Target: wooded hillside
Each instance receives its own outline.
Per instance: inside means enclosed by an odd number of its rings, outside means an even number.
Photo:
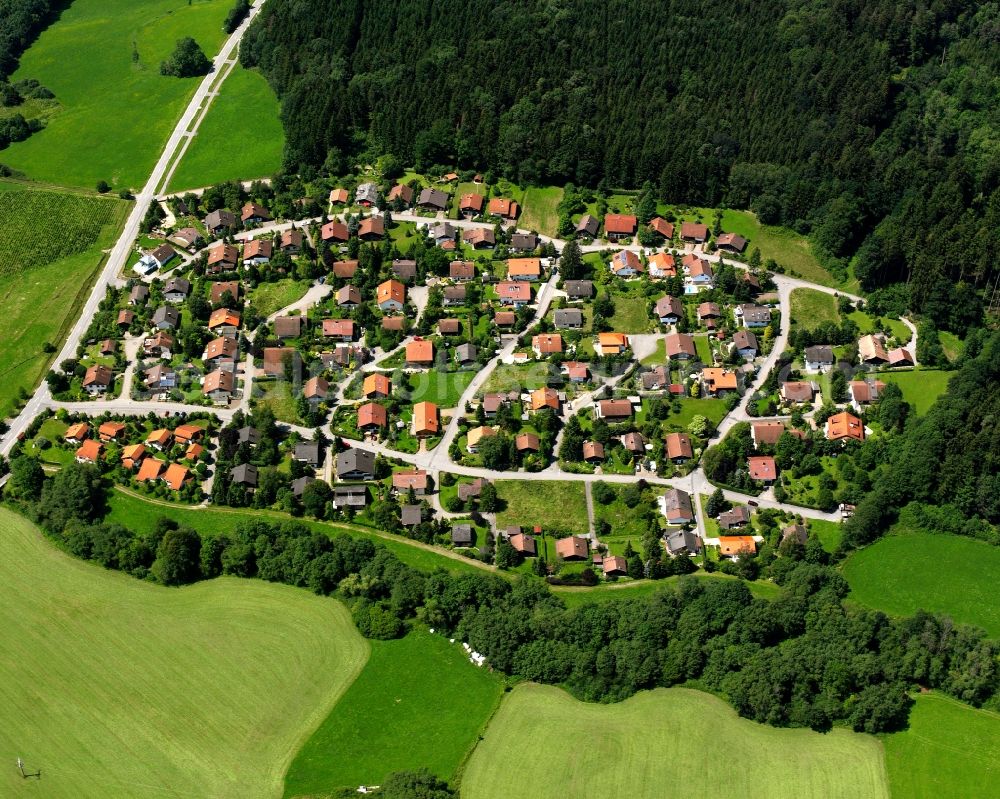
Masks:
[[[456,0],[270,0],[241,48],[244,65],[259,65],[283,100],[287,165],[342,168],[344,156],[394,154],[421,169],[444,164],[493,171],[523,183],[563,183],[632,188],[650,180],[665,201],[750,208],[766,223],[782,223],[807,232],[841,266],[857,251],[856,274],[867,290],[910,278],[912,308],[932,315],[941,327],[965,328],[969,315],[951,309],[976,305],[959,281],[985,287],[1000,239],[1000,88],[1000,12],[995,5],[952,0],[934,4],[817,0],[762,4],[673,0],[667,3],[582,0],[575,2]]]

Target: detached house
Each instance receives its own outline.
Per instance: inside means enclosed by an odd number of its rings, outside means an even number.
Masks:
[[[655,279],[664,279],[676,276],[677,272],[675,259],[673,255],[668,253],[656,253],[649,258],[648,265],[648,273],[650,278]]]
[[[224,209],[218,209],[207,214],[203,221],[205,227],[212,235],[218,235],[227,229],[232,229],[236,227],[236,216],[231,212]]]
[[[612,257],[610,264],[611,272],[617,277],[628,279],[638,276],[643,270],[642,264],[638,256],[635,252],[628,250],[621,250]]]
[[[684,307],[682,302],[678,298],[668,295],[658,299],[655,305],[654,313],[662,324],[676,324],[684,315]]]
[[[484,205],[484,199],[483,195],[476,193],[468,193],[461,196],[459,200],[459,210],[462,215],[466,217],[473,217],[482,213]]]
[[[241,214],[241,220],[244,225],[251,224],[259,224],[267,221],[271,221],[271,217],[266,209],[254,202],[248,202],[242,207]]]
[[[659,505],[668,525],[678,526],[691,523],[695,517],[692,508],[691,498],[688,493],[680,489],[672,488],[659,498]]]
[[[336,220],[333,220],[322,226],[321,231],[321,237],[324,242],[343,243],[349,241],[349,232],[347,226],[343,223]]]
[[[632,238],[635,234],[637,227],[637,220],[634,215],[618,214],[607,214],[604,219],[605,234],[608,239],[614,241]]]
[[[742,253],[745,249],[747,245],[747,240],[741,236],[731,233],[722,233],[717,237],[716,244],[717,249],[737,253]]]
[[[703,290],[714,288],[714,273],[710,263],[706,260],[690,255],[684,257],[683,266],[685,274],[684,282],[685,286],[685,294],[695,294]]]
[[[683,464],[694,457],[690,437],[685,433],[671,433],[666,436],[666,456],[673,464]]]
[[[420,192],[417,202],[418,207],[425,210],[429,210],[437,212],[446,210],[448,201],[448,194],[442,191],[431,188],[425,188]]]
[[[529,284],[525,282],[515,281],[506,281],[496,284],[496,291],[501,305],[510,305],[516,308],[519,308],[531,302],[531,288]]]
[[[804,361],[805,371],[810,372],[821,372],[831,367],[834,363],[833,347],[826,345],[817,345],[815,346],[807,347],[804,352]]]
[[[759,349],[758,342],[755,335],[751,331],[744,329],[740,329],[733,335],[733,344],[740,356],[745,359],[751,360],[757,356]]]
[[[406,293],[405,286],[397,280],[388,280],[377,286],[376,299],[378,307],[385,313],[397,313],[401,311],[406,299]]]
[[[516,258],[512,259],[508,259],[508,279],[514,281],[536,281],[540,280],[542,273],[541,266],[541,262],[539,258]]]
[[[881,334],[870,334],[861,337],[858,342],[858,353],[860,361],[865,364],[874,365],[885,364],[889,362],[889,356],[885,346],[885,337]]]
[[[411,367],[429,367],[433,365],[434,359],[434,350],[433,341],[417,338],[407,344],[405,351],[405,360],[407,365]]]
[[[367,182],[358,186],[355,193],[355,202],[364,207],[370,207],[377,204],[380,196],[378,188],[376,184],[371,182]]]
[[[389,202],[394,202],[398,200],[407,207],[413,203],[414,191],[411,186],[404,184],[395,184],[390,190],[387,198]]]
[[[582,327],[583,323],[583,316],[582,311],[576,308],[560,309],[555,311],[553,320],[556,328],[569,328],[576,329]]]
[[[216,274],[222,272],[235,270],[239,260],[239,252],[236,247],[225,243],[221,243],[209,249],[206,266],[206,272],[209,274]]]
[[[697,357],[695,346],[693,339],[690,335],[679,333],[671,333],[666,336],[665,343],[665,349],[667,358],[671,360],[686,360],[693,359]]]
[[[235,376],[232,371],[218,369],[205,376],[202,388],[203,395],[209,397],[214,403],[228,403],[235,389]]]
[[[852,406],[856,411],[860,412],[864,406],[877,402],[886,385],[884,382],[873,379],[866,379],[859,381],[851,381],[848,386]]]
[[[520,210],[517,202],[506,198],[492,198],[488,204],[487,213],[492,216],[496,216],[511,221],[516,220]]]
[[[495,247],[495,235],[493,229],[489,228],[474,228],[464,231],[463,236],[463,240],[475,249],[489,249]]]
[[[590,239],[596,238],[600,225],[599,221],[594,217],[588,214],[584,214],[576,225],[575,233],[578,237]]]
[[[532,337],[532,348],[538,358],[542,358],[554,354],[561,354],[563,350],[562,338],[560,334],[539,334]]]
[[[742,323],[745,328],[762,328],[768,326],[771,320],[771,312],[769,308],[752,304],[743,304],[736,307],[734,314]]]
[[[380,216],[378,217],[369,217],[360,221],[358,228],[358,238],[364,241],[374,241],[382,239],[385,234],[385,225],[384,218]]]
[[[569,280],[564,282],[564,289],[569,299],[573,300],[588,299],[594,295],[593,281],[589,280]]]
[[[167,281],[163,290],[164,300],[172,304],[179,304],[184,302],[190,293],[191,287],[191,283],[184,278],[174,277]]]
[[[629,340],[627,335],[622,333],[608,332],[610,333],[599,333],[596,350],[602,356],[623,354],[629,347]]]
[[[433,436],[438,434],[440,430],[440,419],[437,405],[429,402],[418,402],[413,407],[413,416],[412,429],[413,435],[419,438]]]
[[[707,225],[701,223],[689,222],[682,222],[681,227],[680,236],[683,241],[691,243],[703,243],[708,239],[709,235]]]
[[[656,217],[649,221],[649,229],[660,236],[669,241],[673,238],[675,229],[674,224],[667,221],[660,217]]]
[[[865,437],[865,430],[862,421],[851,413],[845,411],[834,415],[827,419],[825,433],[827,440],[836,441],[863,441]]]
[[[178,326],[180,319],[180,315],[176,308],[165,306],[160,306],[154,313],[151,320],[154,328],[161,330],[170,330],[174,329]]]
[[[258,265],[263,265],[269,263],[273,253],[273,241],[270,239],[254,239],[247,242],[244,247],[243,259],[245,264]]]

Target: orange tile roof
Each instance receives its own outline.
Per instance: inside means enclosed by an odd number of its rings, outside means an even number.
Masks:
[[[117,438],[126,428],[125,424],[111,421],[101,424],[98,431],[101,438]]]
[[[204,448],[202,445],[192,442],[185,452],[185,458],[192,461],[197,459],[204,452]]]
[[[545,408],[551,408],[557,411],[559,410],[559,401],[557,392],[551,388],[540,388],[531,392],[531,410],[536,411]]]
[[[86,437],[89,432],[89,424],[85,422],[79,422],[68,427],[64,435],[64,440],[80,440]]]
[[[628,335],[622,333],[608,332],[608,333],[598,333],[598,342],[600,347],[617,348],[627,348],[629,345]]]
[[[95,463],[98,461],[102,453],[103,447],[97,440],[87,438],[77,450],[75,454],[75,458]]]
[[[478,212],[482,210],[484,203],[484,199],[483,195],[476,193],[469,193],[461,196],[460,201],[460,210],[472,210]]]
[[[533,276],[537,277],[541,275],[541,263],[539,258],[513,258],[507,260],[508,268],[508,277],[517,276]]]
[[[605,229],[606,233],[621,234],[630,234],[635,232],[637,224],[637,220],[634,215],[614,214],[607,214],[604,219]]]
[[[124,447],[121,458],[123,464],[128,468],[132,468],[136,464],[142,460],[146,453],[146,447],[142,444],[135,444]]]
[[[229,326],[238,327],[240,324],[240,313],[224,308],[220,308],[212,312],[208,322],[208,328],[212,329],[219,326]]]
[[[863,441],[865,435],[863,423],[859,418],[845,411],[834,415],[828,418],[826,424],[826,439],[831,440],[841,440],[846,439]]]
[[[164,446],[169,444],[172,438],[172,434],[169,430],[161,428],[153,431],[147,436],[146,442],[153,445]]]
[[[405,287],[401,282],[394,280],[388,280],[377,286],[377,302],[380,306],[384,302],[390,300],[394,300],[400,303],[405,303],[406,292]]]
[[[415,435],[433,435],[437,433],[440,427],[438,409],[435,404],[428,402],[418,402],[413,407],[413,431]]]
[[[425,339],[421,339],[412,341],[406,345],[406,353],[405,358],[407,362],[414,363],[429,364],[433,363],[434,357],[434,349],[432,341]]]
[[[668,253],[657,253],[650,257],[648,262],[651,273],[659,272],[672,276],[676,275],[676,263],[673,255]]]
[[[703,369],[702,374],[703,379],[711,386],[711,390],[715,391],[722,390],[735,390],[738,386],[737,377],[736,373],[722,368],[711,367]]]
[[[387,412],[385,407],[377,403],[369,402],[359,407],[358,412],[358,420],[357,424],[359,428],[365,427],[373,425],[383,427],[387,426]]]
[[[666,444],[667,456],[671,459],[683,457],[688,458],[693,458],[693,451],[690,438],[686,433],[671,433],[666,436]]]
[[[190,476],[190,472],[188,468],[176,463],[171,463],[167,468],[162,478],[164,481],[172,490],[179,491]]]
[[[153,457],[144,459],[136,477],[136,481],[143,482],[157,479],[164,466],[164,462]]]
[[[537,350],[543,355],[558,353],[562,353],[563,347],[562,336],[559,334],[540,334],[533,337],[532,342],[532,347]]]
[[[174,435],[179,442],[185,442],[198,439],[205,433],[204,428],[191,424],[181,424],[174,431]]]
[[[724,556],[729,556],[738,555],[742,553],[750,553],[756,551],[756,543],[751,536],[719,536],[719,544],[720,554]]]
[[[387,376],[377,373],[373,373],[365,377],[362,388],[362,394],[366,397],[373,394],[380,394],[384,396],[389,396],[392,391],[392,385],[391,381]]]

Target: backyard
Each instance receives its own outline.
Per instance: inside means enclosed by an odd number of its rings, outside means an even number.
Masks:
[[[554,531],[584,535],[589,529],[584,483],[572,481],[496,480],[494,484],[505,509],[497,513],[497,524],[499,528],[515,525],[530,529],[537,525],[550,533]]]

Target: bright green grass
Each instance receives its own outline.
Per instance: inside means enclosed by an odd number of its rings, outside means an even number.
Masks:
[[[291,392],[290,384],[284,380],[263,380],[253,382],[254,405],[263,405],[269,407],[277,420],[298,425],[303,423],[298,412],[297,403]]]
[[[75,0],[24,54],[14,78],[35,78],[54,92],[62,107],[42,131],[4,151],[3,162],[37,180],[63,185],[93,187],[101,178],[115,185],[137,189],[145,183],[160,151],[201,78],[182,79],[159,75],[159,64],[170,55],[179,37],[192,36],[212,59],[226,37],[221,25],[231,6],[231,0]],[[138,52],[139,63],[132,62],[133,42]]]
[[[248,294],[248,302],[263,316],[269,316],[301,299],[311,286],[311,281],[288,278],[277,281],[261,283]]]
[[[686,578],[674,576],[655,581],[648,580],[612,583],[603,582],[592,588],[582,588],[567,586],[554,586],[550,589],[570,608],[597,602],[644,598],[666,588],[676,588],[679,581]],[[774,583],[762,582],[744,582],[754,596],[765,599],[773,599],[780,595],[781,589]],[[717,572],[710,573],[698,572],[690,577],[697,580],[729,580],[737,578]]]
[[[6,510],[0,510],[0,623],[5,631],[0,646],[0,749],[11,754],[9,767],[0,770],[0,795],[13,797],[29,794],[50,799],[115,796],[268,797],[280,795],[283,774],[295,750],[326,715],[366,661],[367,647],[342,604],[297,588],[257,581],[223,578],[178,589],[163,588],[74,559],[52,546],[32,524]],[[28,770],[42,769],[41,782],[24,781],[13,764],[14,754],[24,757]]]
[[[842,526],[840,522],[835,522],[817,519],[811,519],[807,522],[811,532],[817,536],[826,552],[835,552],[839,546],[842,538]]]
[[[101,250],[112,245],[131,206],[124,201],[90,195],[34,189],[21,184],[0,183],[0,301],[4,309],[0,324],[0,418],[10,413],[19,390],[33,391],[47,369],[53,355],[42,352],[45,341],[58,346],[75,319],[103,257]],[[38,225],[38,219],[48,220],[48,224]]]
[[[476,375],[475,371],[447,372],[435,370],[429,370],[410,374],[408,380],[411,395],[410,398],[413,403],[424,401],[435,403],[440,408],[452,408],[456,406],[462,394]]]
[[[258,520],[264,516],[274,523],[293,520],[286,514],[273,511],[210,507],[206,508],[150,502],[135,494],[116,490],[109,496],[109,512],[105,518],[140,533],[148,533],[159,516],[166,517],[191,527],[204,536],[212,536],[231,532],[241,522]],[[452,573],[480,573],[484,570],[473,561],[459,557],[452,558],[430,547],[387,533],[378,533],[360,526],[295,519],[311,528],[330,535],[346,533],[356,537],[368,538],[392,552],[403,562],[417,569],[430,572],[440,567]]]
[[[956,334],[946,331],[939,331],[938,336],[946,355],[950,361],[955,361],[962,353],[964,349],[964,342]]]
[[[612,298],[614,303],[615,312],[609,321],[610,326],[615,332],[630,333],[645,333],[654,328],[654,322],[647,309],[648,302],[645,297],[615,294]]]
[[[849,799],[889,797],[881,747],[876,739],[838,729],[824,735],[806,730],[777,729],[741,719],[721,700],[701,692],[680,688],[646,691],[616,705],[582,704],[554,686],[521,684],[506,698],[465,770],[461,791],[464,799],[540,799],[627,797],[631,799],[675,797],[767,797],[771,799]]]
[[[498,392],[508,392],[518,390],[534,390],[545,386],[549,377],[548,363],[533,361],[525,364],[499,364],[488,377],[485,384],[479,393],[484,394]]]
[[[686,429],[697,415],[704,416],[716,426],[726,416],[726,409],[724,400],[709,398],[685,398],[680,400],[681,410],[678,414],[671,414],[665,422],[670,429]]]
[[[885,317],[880,317],[892,335],[900,342],[908,342],[912,336],[910,330],[903,322]],[[874,323],[876,318],[864,311],[859,310],[855,310],[848,315],[858,326],[860,333],[864,335],[874,331]]]
[[[840,324],[840,316],[836,298],[832,295],[815,289],[797,288],[791,292],[791,325],[811,331],[824,323]]]
[[[712,365],[714,361],[712,354],[711,347],[707,336],[697,335],[693,339],[698,357],[704,365]]]
[[[563,196],[563,189],[558,187],[549,187],[545,188],[531,187],[524,192],[521,215],[517,225],[521,228],[534,231],[549,236],[555,236],[558,231],[558,213],[557,208]]]
[[[245,180],[271,175],[280,169],[284,138],[279,116],[279,102],[265,78],[257,70],[247,70],[237,63],[222,85],[220,94],[212,100],[206,115],[171,179],[169,188],[171,192],[206,186],[232,180]]]
[[[296,755],[286,775],[285,797],[324,795],[334,787],[379,784],[390,772],[426,768],[443,779],[450,779],[473,747],[502,696],[502,682],[497,676],[470,663],[460,644],[420,629],[397,641],[371,641],[371,655],[365,668],[317,730]]]
[[[649,366],[654,367],[666,363],[665,344],[665,339],[658,339],[655,348],[652,353],[641,360],[640,363],[645,366]]]
[[[584,485],[580,482],[570,481],[537,481],[499,480],[494,482],[500,499],[506,503],[505,509],[497,514],[496,522],[499,529],[514,525],[530,528],[540,524],[546,531],[560,531],[585,534],[589,527]]]
[[[850,556],[843,565],[843,573],[851,588],[850,598],[856,602],[900,616],[911,615],[919,609],[947,614],[957,622],[978,625],[994,638],[1000,636],[1000,607],[995,600],[996,586],[1000,580],[1000,548],[966,537],[915,532],[888,536]]]
[[[910,404],[918,415],[925,414],[939,397],[946,391],[948,382],[955,373],[946,371],[917,368],[909,371],[892,371],[880,373],[878,378],[888,383],[893,383],[899,386],[902,392],[904,400]]]
[[[1000,756],[1000,716],[992,712],[973,708],[939,693],[919,694],[911,711],[908,730],[883,737],[885,760],[893,799],[986,799],[997,795],[996,765]]]

